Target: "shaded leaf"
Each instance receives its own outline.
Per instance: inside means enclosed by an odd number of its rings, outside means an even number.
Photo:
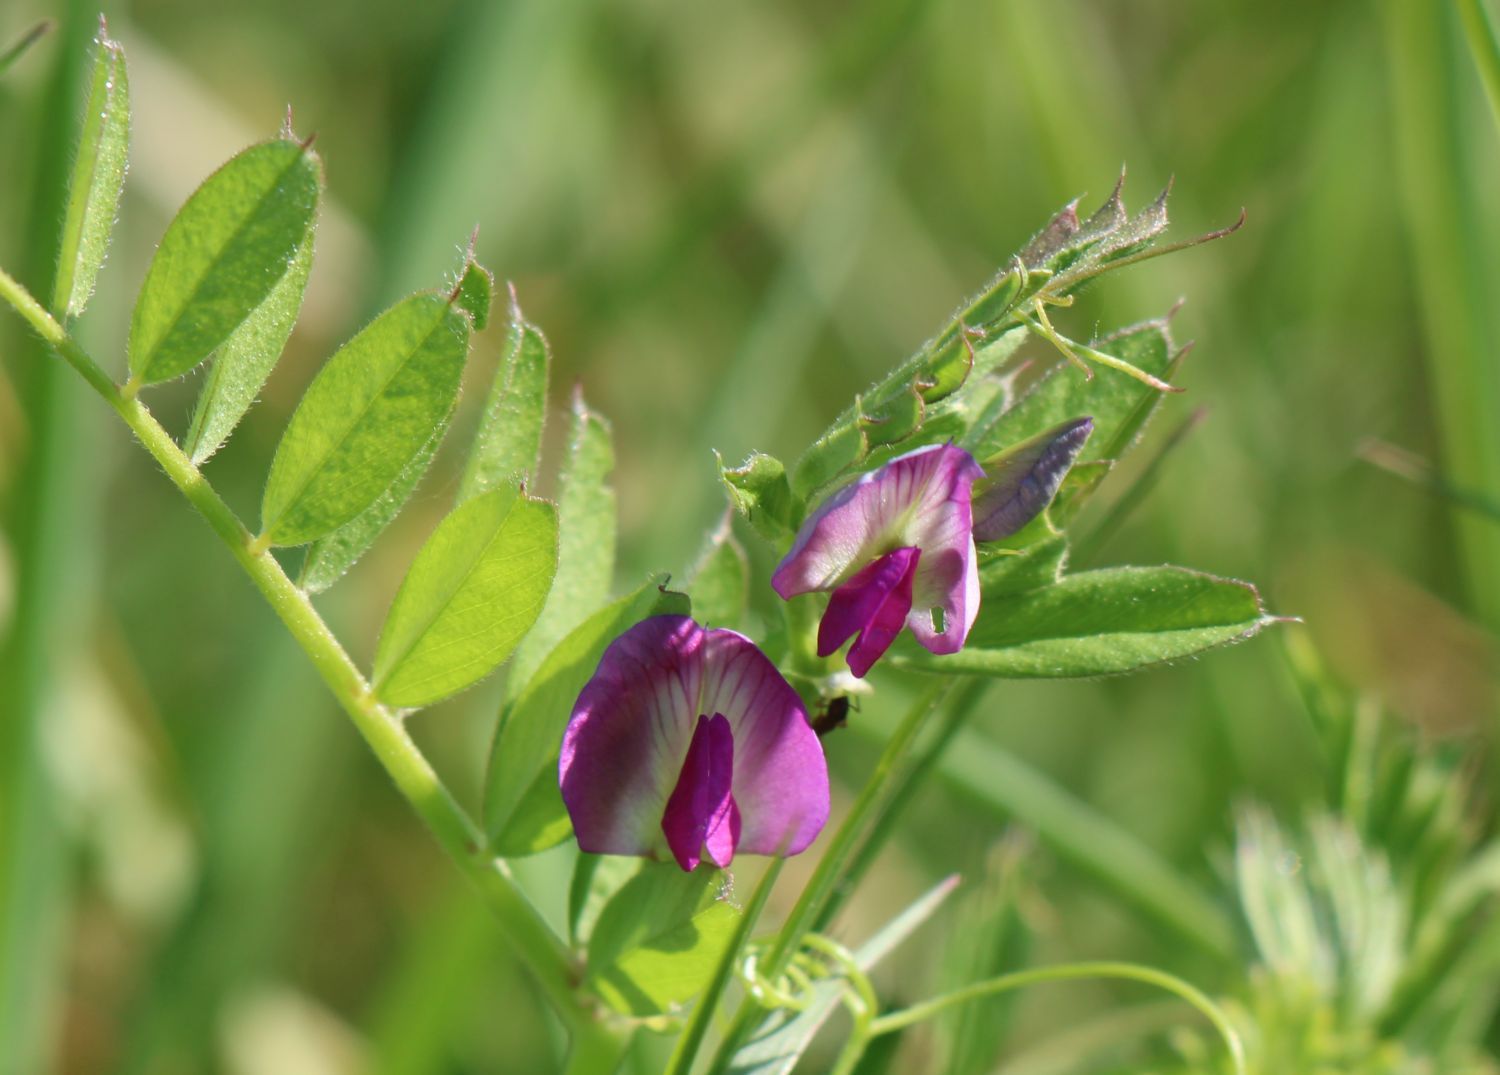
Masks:
[[[568,920],[568,932],[571,942],[578,947],[587,942],[604,907],[630,878],[642,869],[646,861],[639,857],[591,854],[579,851],[569,887]]]
[[[984,594],[978,617],[962,652],[938,658],[912,647],[905,648],[898,661],[909,666],[1010,678],[1075,677],[1121,673],[1180,658],[1253,635],[1277,619],[1266,614],[1257,591],[1248,584],[1175,567],[1121,567],[1070,575],[1053,585],[1019,594]]]
[[[659,588],[664,579],[654,579],[590,616],[551,651],[502,718],[490,756],[484,806],[485,825],[493,849],[501,855],[522,855],[542,850],[566,839],[572,830],[558,786],[558,758],[563,734],[578,696],[593,674],[607,645],[632,625],[653,614],[688,614],[686,598]]]
[[[322,181],[319,159],[304,145],[284,137],[247,148],[215,172],[191,196],[169,226],[152,260],[133,313],[128,344],[130,371],[135,382],[150,384],[178,377],[205,360],[268,295],[285,274],[312,226]]]
[[[982,600],[992,600],[1023,593],[1057,583],[1068,553],[1067,538],[1059,533],[1030,544],[1021,550],[1001,552],[981,562],[980,577]]]
[[[551,504],[502,488],[472,499],[446,517],[419,552],[394,601],[378,642],[371,689],[385,703],[405,707],[431,704],[476,683],[507,658],[536,620],[548,593],[557,564],[557,516]]]
[[[129,95],[125,55],[121,46],[108,38],[102,16],[95,44],[94,64],[69,188],[52,309],[65,319],[81,316],[93,292],[98,271],[105,261],[121,196],[127,164],[130,118]]]
[[[313,236],[310,230],[285,274],[262,303],[246,317],[218,349],[202,389],[182,448],[198,466],[220,448],[255,400],[277,362],[294,327],[303,300],[313,257]]]
[[[756,451],[738,468],[726,468],[717,456],[719,473],[731,504],[762,536],[773,542],[780,542],[791,535],[801,520],[801,502],[793,496],[784,465],[774,457]]]
[[[721,892],[728,876],[720,870],[705,866],[689,874],[670,863],[648,864],[617,893],[600,914],[590,939],[585,986],[620,1013],[640,1017],[659,1015],[691,1000],[709,982],[724,947],[732,941],[739,912]]]
[[[297,584],[308,593],[316,594],[328,589],[353,567],[403,508],[428,470],[447,432],[449,420],[445,420],[387,489],[363,512],[333,532],[315,541],[308,547]]]
[[[267,483],[261,512],[265,539],[276,545],[300,545],[331,533],[366,511],[407,469],[450,415],[459,389],[470,333],[469,319],[452,307],[443,295],[428,292],[412,296],[383,313],[345,345],[329,361],[306,392],[278,446]]]
[[[733,534],[730,517],[726,515],[716,529],[711,533],[696,563],[688,574],[684,587],[690,596],[699,622],[712,626],[736,628],[742,621],[748,604],[749,592],[749,565],[744,551]]]
[[[977,421],[962,443],[977,459],[986,458],[1083,414],[1093,417],[1094,433],[1077,458],[1082,462],[1122,457],[1160,401],[1161,393],[1121,371],[1095,365],[1092,380],[1064,360],[1057,360],[1013,405],[1002,399]],[[1155,377],[1170,381],[1181,353],[1174,350],[1165,320],[1156,320],[1125,329],[1090,345],[1096,350],[1110,354]]]
[[[610,423],[586,407],[581,392],[574,393],[568,451],[559,479],[558,512],[561,534],[556,582],[534,630],[518,652],[508,689],[510,696],[518,694],[559,640],[608,600],[613,575],[617,524],[615,493],[607,482],[615,463]]]
[[[505,352],[498,367],[473,446],[460,483],[458,498],[460,502],[498,485],[518,480],[529,483],[535,477],[540,459],[545,418],[550,358],[550,350],[540,330],[524,320],[512,291],[510,325]]]

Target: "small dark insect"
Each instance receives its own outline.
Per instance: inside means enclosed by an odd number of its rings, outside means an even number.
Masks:
[[[812,728],[820,738],[845,724],[851,707],[851,699],[846,695],[839,695],[828,700],[811,723]]]

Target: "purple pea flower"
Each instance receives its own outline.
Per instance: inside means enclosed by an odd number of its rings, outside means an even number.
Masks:
[[[853,636],[847,662],[855,677],[863,677],[906,625],[925,648],[938,655],[960,651],[978,612],[979,589],[972,521],[971,487],[984,473],[969,453],[948,443],[921,448],[896,458],[861,477],[827,499],[804,523],[791,548],[772,576],[772,586],[783,599],[815,591],[833,591],[818,634],[818,656],[828,657]]]
[[[736,853],[795,855],[810,845],[824,826],[830,809],[826,758],[799,696],[755,644],[733,630],[704,628],[686,616],[656,616],[634,625],[611,643],[577,701],[564,736],[559,763],[560,786],[581,850],[595,853],[656,856],[665,847],[686,872],[705,860],[727,868]]]

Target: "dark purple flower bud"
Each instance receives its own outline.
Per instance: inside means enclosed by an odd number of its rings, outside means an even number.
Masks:
[[[1094,429],[1092,418],[1083,417],[1056,426],[1010,448],[984,465],[986,477],[975,484],[973,492],[973,534],[976,541],[998,541],[1015,534],[1038,515],[1050,504],[1062,481]]]

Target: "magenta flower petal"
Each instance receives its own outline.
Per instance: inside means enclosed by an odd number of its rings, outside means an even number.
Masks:
[[[806,520],[791,548],[772,576],[772,586],[783,599],[818,590],[838,590],[871,564],[902,548],[915,548],[921,553],[912,582],[912,603],[906,622],[920,643],[936,654],[960,650],[978,613],[979,592],[972,524],[971,490],[984,472],[967,452],[950,444],[929,446],[910,452],[863,476],[830,497]],[[824,629],[845,638],[852,607],[845,600],[837,612],[831,602],[829,612],[835,622]],[[867,658],[870,663],[884,650],[883,646]]]
[[[827,821],[829,802],[827,764],[799,696],[753,643],[733,631],[704,628],[684,616],[660,616],[640,622],[611,643],[577,701],[564,738],[558,769],[562,793],[582,850],[598,853],[658,855],[667,851],[687,870],[704,858],[727,866],[735,853],[792,854],[807,848]]]
[[[727,720],[719,713],[710,718],[700,715],[677,784],[667,802],[661,825],[669,847],[680,866],[687,872],[697,868],[704,850],[716,865],[723,867],[730,865],[741,830],[740,816],[732,795],[733,737]]]
[[[818,656],[826,657],[837,651],[851,636],[859,635],[848,656],[848,664],[854,676],[861,678],[889,647],[905,623],[912,606],[912,587],[921,552],[915,547],[905,547],[887,554],[866,567],[833,592],[819,628]]]

